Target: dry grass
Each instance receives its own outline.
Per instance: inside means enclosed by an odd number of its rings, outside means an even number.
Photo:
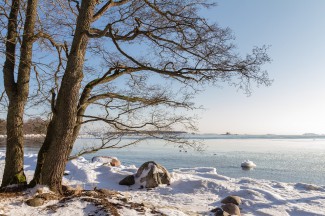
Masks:
[[[23,196],[24,194],[23,192],[25,191],[27,187],[25,186],[19,186],[15,187],[11,187],[1,188],[0,191],[0,200],[2,199],[6,199],[10,198]]]

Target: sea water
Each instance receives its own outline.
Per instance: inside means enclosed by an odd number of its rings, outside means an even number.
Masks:
[[[218,173],[230,177],[246,177],[287,182],[300,182],[314,184],[325,185],[325,137],[308,137],[296,136],[298,137],[286,136],[282,137],[278,136],[194,136],[189,139],[201,142],[203,150],[199,151],[192,149],[185,150],[178,145],[166,144],[162,140],[150,139],[133,146],[120,149],[107,149],[94,153],[83,156],[90,161],[93,156],[116,156],[124,165],[129,165],[133,164],[139,166],[147,161],[155,161],[161,164],[170,170],[177,168],[204,167],[215,167]],[[102,141],[99,139],[78,139],[73,150],[73,154],[77,153],[86,146],[99,145]],[[245,160],[251,160],[258,166],[254,169],[250,170],[241,170],[241,163]],[[39,148],[28,144],[25,152],[36,153]],[[121,142],[126,143],[134,141],[131,137]],[[4,147],[0,146],[0,150],[4,151]]]

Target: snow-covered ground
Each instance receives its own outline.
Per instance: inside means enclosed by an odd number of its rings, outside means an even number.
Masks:
[[[97,162],[92,163],[81,157],[68,163],[66,170],[69,171],[69,175],[64,177],[64,184],[82,187],[85,189],[101,188],[105,188],[118,191],[120,197],[124,197],[129,202],[141,204],[147,208],[156,211],[147,211],[141,213],[131,208],[122,208],[118,209],[120,215],[130,216],[135,215],[166,215],[170,216],[197,215],[212,215],[211,210],[221,206],[220,200],[229,195],[236,195],[241,197],[243,202],[240,207],[242,215],[246,216],[253,215],[265,215],[280,216],[290,215],[297,216],[320,215],[325,215],[325,186],[319,186],[300,183],[287,183],[265,180],[259,180],[248,178],[230,178],[217,174],[216,168],[197,168],[175,169],[171,174],[172,178],[172,182],[170,186],[164,185],[151,190],[139,189],[139,185],[134,185],[130,187],[118,185],[118,182],[126,176],[135,173],[138,169],[134,166],[130,166],[110,167]],[[94,214],[96,206],[84,201],[77,199],[67,203],[56,210],[56,212],[48,211],[45,207],[57,203],[57,201],[51,201],[45,205],[38,207],[29,207],[24,202],[27,198],[35,193],[35,189],[23,197],[19,198],[0,198],[0,214],[11,215],[83,215],[100,215],[100,213]],[[25,160],[25,167],[27,176],[30,181],[32,177],[37,155],[26,155]],[[0,178],[2,178],[4,163],[4,154],[0,152]]]

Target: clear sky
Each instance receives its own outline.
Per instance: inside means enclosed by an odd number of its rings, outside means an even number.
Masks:
[[[228,131],[232,133],[265,134],[269,133],[280,134],[291,134],[314,133],[325,134],[325,4],[323,0],[240,0],[218,0],[218,6],[205,13],[209,20],[217,22],[221,26],[231,28],[236,37],[236,42],[240,52],[246,53],[255,45],[271,45],[269,54],[273,61],[264,67],[274,81],[271,87],[254,87],[251,96],[247,97],[244,93],[226,85],[222,88],[209,88],[203,93],[197,97],[196,102],[203,105],[207,109],[200,113],[201,117],[199,123],[200,133],[223,133]]]

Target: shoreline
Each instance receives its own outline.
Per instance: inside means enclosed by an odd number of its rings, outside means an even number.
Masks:
[[[231,178],[217,174],[217,169],[209,167],[183,168],[175,169],[171,172],[172,182],[170,186],[162,185],[152,190],[140,189],[138,184],[130,187],[118,185],[118,182],[127,175],[134,174],[137,169],[135,166],[130,166],[110,167],[97,162],[92,163],[81,157],[69,162],[66,169],[70,173],[63,180],[63,184],[81,187],[87,190],[91,190],[95,187],[117,191],[122,197],[127,199],[131,202],[145,205],[149,210],[154,207],[155,211],[169,216],[178,215],[211,215],[210,211],[214,208],[220,206],[220,200],[229,195],[236,195],[241,197],[243,202],[241,206],[241,211],[243,216],[258,215],[325,215],[325,186],[321,186],[301,183],[285,183],[276,181],[264,180],[260,180],[249,178]],[[85,204],[80,200],[75,200],[64,207],[60,208],[59,212],[50,214],[43,209],[48,205],[53,204],[54,200],[44,206],[38,207],[29,207],[23,202],[15,203],[14,199],[10,201],[2,201],[0,205],[0,214],[15,215],[23,215],[22,212],[35,212],[30,215],[57,215],[70,212],[72,208],[78,208],[74,215],[80,215],[93,205],[87,203],[90,207],[83,210]],[[30,155],[25,157],[27,178],[30,180],[35,166],[36,155]],[[120,215],[140,215],[139,212],[130,209],[122,208]],[[0,161],[0,175],[2,176],[3,157]],[[149,212],[144,215],[156,215]]]

